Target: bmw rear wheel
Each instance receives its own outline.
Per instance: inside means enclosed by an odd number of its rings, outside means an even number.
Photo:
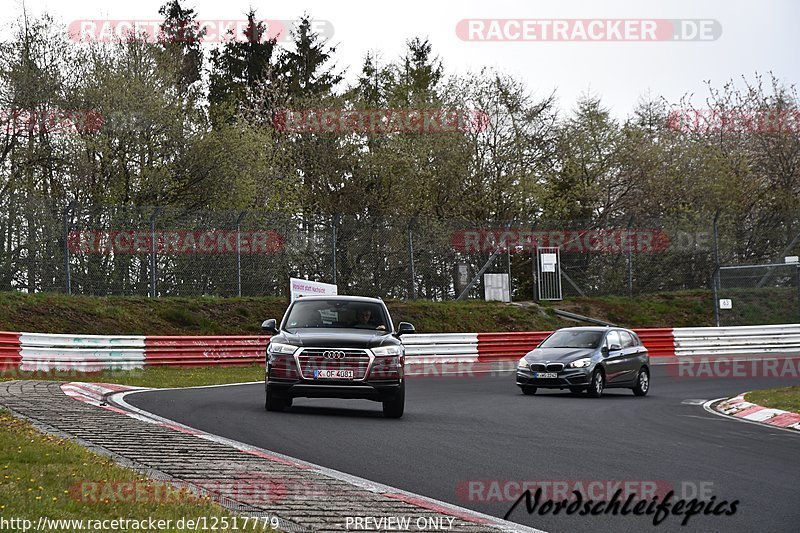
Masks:
[[[641,368],[637,377],[636,386],[632,389],[634,394],[641,397],[647,395],[649,388],[649,373],[645,368]]]

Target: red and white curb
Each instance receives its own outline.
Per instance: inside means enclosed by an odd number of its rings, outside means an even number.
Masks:
[[[749,422],[776,427],[784,429],[800,431],[800,414],[777,409],[768,408],[746,401],[744,398],[747,393],[742,393],[733,398],[712,400],[704,404],[704,408],[710,412]]]
[[[77,400],[143,421],[165,427],[209,441],[229,446],[242,452],[300,470],[315,472],[381,495],[385,497],[413,504],[431,511],[455,517],[467,522],[491,527],[493,531],[532,533],[546,533],[540,530],[504,520],[469,509],[372,481],[254,446],[199,430],[145,411],[129,404],[125,400],[127,395],[154,390],[170,390],[133,387],[111,384],[70,382],[61,386],[63,392]],[[213,385],[207,387],[219,387],[231,385]]]

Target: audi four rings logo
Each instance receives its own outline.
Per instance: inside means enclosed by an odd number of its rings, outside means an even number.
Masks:
[[[323,357],[327,359],[341,359],[345,357],[345,353],[342,351],[327,351],[323,352]]]

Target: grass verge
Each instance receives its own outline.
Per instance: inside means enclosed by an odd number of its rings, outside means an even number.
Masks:
[[[187,387],[259,381],[264,379],[264,367],[256,366],[183,368],[171,367],[147,367],[143,369],[127,370],[106,370],[98,372],[74,372],[68,371],[60,372],[56,371],[48,372],[27,372],[11,369],[0,372],[0,381],[34,379],[39,380],[62,381],[73,381],[103,383],[112,383],[131,386],[161,388]]]
[[[41,433],[30,424],[15,418],[5,411],[0,410],[0,519],[30,520],[35,527],[41,517],[70,520],[111,520],[121,518],[136,520],[171,520],[172,526],[160,531],[188,531],[196,528],[177,527],[180,519],[203,517],[223,525],[227,519],[229,526],[219,531],[233,531],[234,515],[205,498],[201,498],[184,490],[150,480],[133,471],[115,464],[108,458],[95,454],[68,440]],[[79,529],[76,524],[50,524],[45,529],[49,531],[74,531]],[[133,531],[135,527],[103,527],[102,530]],[[10,530],[22,530],[24,526],[18,521]],[[240,531],[243,517],[236,517]],[[248,530],[253,527],[251,518]]]
[[[70,296],[54,293],[0,292],[0,331],[27,331],[31,332],[118,335],[259,335],[261,322],[268,318],[281,318],[287,306],[287,299],[275,297],[246,298],[180,297],[159,298]],[[554,307],[605,320],[627,327],[672,327],[713,325],[713,302],[710,291],[684,291],[638,296],[634,298],[618,297],[571,298],[560,302],[545,302],[540,305],[530,302],[507,303],[476,301],[386,301],[393,320],[413,322],[420,333],[465,332],[542,331],[576,324],[559,318],[552,313]],[[778,317],[764,316],[764,321]]]
[[[763,390],[750,392],[745,395],[745,400],[767,408],[779,409],[796,413],[800,413],[800,386],[791,386],[789,387]]]

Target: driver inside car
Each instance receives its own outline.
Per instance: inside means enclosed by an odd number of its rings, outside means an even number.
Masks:
[[[385,328],[382,324],[377,326],[371,322],[371,316],[372,314],[370,308],[362,308],[357,310],[356,315],[357,319],[353,327],[359,328],[370,329],[385,330]]]

